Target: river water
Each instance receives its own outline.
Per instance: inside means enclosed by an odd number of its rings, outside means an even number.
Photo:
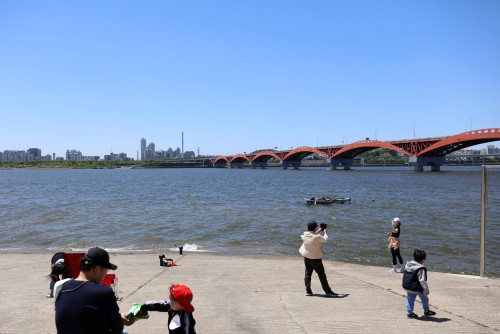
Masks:
[[[323,168],[304,168],[300,170],[264,169],[172,169],[65,170],[0,170],[0,252],[47,252],[85,250],[92,246],[99,246],[115,252],[164,251],[182,246],[188,251],[210,251],[240,254],[262,254],[299,256],[300,236],[310,218],[329,225],[329,242],[323,246],[324,259],[391,267],[391,257],[387,247],[387,233],[391,228],[391,219],[397,216],[402,220],[401,252],[405,262],[411,259],[414,248],[426,249],[429,270],[478,275],[479,269],[481,198],[481,172],[460,172],[416,173],[409,170],[380,170],[327,171]],[[500,173],[489,173],[489,207],[487,211],[486,250],[486,274],[491,277],[500,277]],[[305,205],[304,197],[335,195],[352,197],[350,204]]]

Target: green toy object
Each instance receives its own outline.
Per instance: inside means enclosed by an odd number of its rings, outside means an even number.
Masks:
[[[134,303],[129,310],[126,317],[130,320],[135,319],[145,319],[149,318],[149,315],[147,310],[142,311],[141,309],[143,305],[146,305],[143,303]]]

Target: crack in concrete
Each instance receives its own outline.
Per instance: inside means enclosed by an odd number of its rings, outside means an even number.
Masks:
[[[133,295],[138,291],[147,285],[156,278],[160,276],[166,272],[166,270],[164,270],[160,272],[152,277],[144,283],[131,292],[126,296],[121,299],[121,301],[125,300],[132,296]],[[184,256],[183,254],[182,256],[175,260],[174,262],[179,262]]]
[[[303,333],[307,333],[303,326],[300,325],[294,318],[288,310],[287,311],[286,305],[283,301],[283,292],[280,291],[279,296],[279,302],[282,306],[283,311],[285,312],[293,323],[302,330]]]

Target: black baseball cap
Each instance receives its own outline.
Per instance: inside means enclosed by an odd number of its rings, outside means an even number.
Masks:
[[[99,265],[108,269],[115,270],[117,269],[117,266],[109,262],[109,255],[107,251],[101,248],[97,247],[96,247],[88,250],[88,251],[81,260],[82,264],[88,264],[93,266],[95,265]],[[85,261],[87,261],[90,263],[85,263]]]

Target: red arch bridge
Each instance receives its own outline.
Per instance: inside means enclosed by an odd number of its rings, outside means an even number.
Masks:
[[[367,151],[378,148],[385,148],[399,152],[404,156],[408,157],[410,166],[413,166],[415,171],[423,171],[424,166],[430,166],[432,171],[439,171],[445,160],[446,155],[458,150],[483,143],[500,140],[500,128],[488,128],[461,133],[453,136],[421,139],[393,141],[364,140],[345,145],[320,147],[316,148],[305,146],[283,151],[264,151],[254,154],[237,154],[233,156],[220,156],[207,161],[214,167],[225,167],[229,164],[231,168],[237,167],[241,168],[245,162],[249,161],[251,168],[266,168],[268,160],[274,158],[279,160],[283,169],[290,167],[297,169],[301,166],[301,160],[314,153],[325,157],[330,165],[330,169],[335,169],[340,166],[349,170],[353,164],[353,158],[358,155]]]

